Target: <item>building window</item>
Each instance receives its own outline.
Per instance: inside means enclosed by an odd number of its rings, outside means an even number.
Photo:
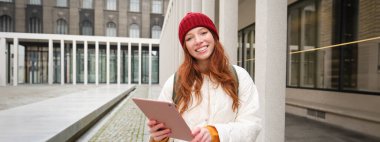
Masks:
[[[57,22],[56,34],[67,34],[68,32],[68,26],[67,22],[63,19],[58,19]]]
[[[163,6],[162,2],[163,4],[162,0],[153,0],[152,3],[152,13],[162,14],[162,4]]]
[[[0,2],[12,2],[12,0],[0,0]]]
[[[28,30],[29,33],[42,33],[42,24],[40,18],[34,17],[33,17],[29,19]]]
[[[107,3],[107,5],[106,9],[109,10],[116,10],[117,1],[115,0],[107,0],[106,5]]]
[[[81,32],[82,30],[82,35],[93,35],[93,27],[91,22],[87,20],[85,21],[83,21],[82,25],[82,29]]]
[[[57,3],[57,7],[67,7],[67,0],[58,0],[56,1]]]
[[[161,38],[160,37],[161,31],[161,27],[157,25],[154,25],[152,28],[152,38],[157,39]]]
[[[129,33],[129,37],[134,38],[139,38],[140,36],[140,30],[138,25],[136,24],[132,24],[131,26],[130,24]]]
[[[92,9],[92,2],[94,1],[90,0],[83,0],[83,3],[82,8],[87,9]]]
[[[29,0],[29,4],[32,5],[41,5],[41,0]]]
[[[106,26],[107,26],[106,29],[106,36],[113,36],[113,37],[117,36],[117,31],[116,24],[112,22],[108,22]]]
[[[0,32],[13,32],[13,25],[11,17],[7,15],[3,15],[1,16],[0,17]]]
[[[140,0],[130,0],[130,11],[135,12],[139,12],[140,10]]]

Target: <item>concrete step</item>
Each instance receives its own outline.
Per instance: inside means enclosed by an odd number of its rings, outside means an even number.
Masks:
[[[59,97],[54,98],[39,102],[1,111],[0,112],[0,141],[68,141],[73,139],[92,124],[123,98],[127,96],[130,92],[134,90],[135,86],[127,85],[109,85],[107,86],[101,87],[90,90],[82,91]]]

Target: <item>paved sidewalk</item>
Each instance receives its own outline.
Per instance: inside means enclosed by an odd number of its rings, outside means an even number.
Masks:
[[[149,86],[137,86],[136,90],[132,92],[125,102],[122,102],[121,107],[116,110],[104,124],[92,137],[89,141],[94,142],[114,141],[138,142],[148,141],[148,134],[146,128],[146,118],[144,115],[133,102],[131,98],[137,97],[142,98],[150,98],[150,90]]]
[[[29,104],[38,102],[49,99],[66,95],[76,92],[81,91],[90,90],[88,89],[93,89],[105,86],[106,85],[91,85],[93,84],[85,85],[80,84],[74,85],[68,84],[62,85],[58,84],[50,85],[43,84],[23,85],[22,84],[17,86],[12,86],[0,87],[0,111]]]

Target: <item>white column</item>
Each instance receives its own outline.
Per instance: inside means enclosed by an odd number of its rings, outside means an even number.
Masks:
[[[72,56],[73,60],[72,58],[73,63],[72,70],[72,76],[73,74],[72,79],[72,81],[74,82],[72,82],[75,86],[76,82],[76,41],[74,40],[72,41],[73,47],[73,49],[72,54],[73,54]]]
[[[17,38],[14,38],[13,45],[13,86],[17,86],[18,82],[18,43],[19,45],[18,40]]]
[[[86,41],[84,41],[84,84],[87,84],[88,82],[88,52],[87,54],[88,50],[88,42]]]
[[[286,56],[286,41],[287,7],[287,1],[281,0],[262,0],[260,1],[256,1],[256,35],[261,35],[256,37],[255,70],[255,82],[256,82],[260,99],[260,106],[259,115],[261,115],[263,127],[259,137],[259,142],[283,142],[285,137],[284,135],[285,123],[285,96]]]
[[[191,0],[191,6],[192,4],[191,9],[191,11],[194,12],[202,12],[202,0]]]
[[[120,59],[121,55],[120,57],[121,48],[120,50],[121,46],[121,44],[119,41],[117,44],[117,84],[120,84],[120,80],[121,76],[120,71],[121,65],[121,61]]]
[[[184,4],[185,14],[188,12],[192,11],[192,0],[184,0]]]
[[[60,75],[61,80],[61,84],[62,86],[65,82],[64,81],[65,76],[63,75],[65,75],[64,72],[65,71],[64,68],[65,68],[64,61],[64,40],[61,40],[60,43],[61,43],[60,48],[61,46],[61,59],[60,57],[61,61],[61,65],[60,63],[61,71],[61,77]]]
[[[215,21],[215,0],[202,0],[202,13],[203,13],[209,17],[214,23]]]
[[[98,85],[99,83],[99,76],[98,78],[99,74],[99,64],[98,66],[99,62],[99,43],[100,42],[96,41],[95,46],[95,84]]]
[[[109,84],[110,80],[110,45],[109,41],[107,41],[106,46],[106,84]]]
[[[49,39],[48,56],[48,84],[53,84],[53,66],[54,68],[53,61],[53,43],[52,39]]]
[[[128,84],[131,84],[131,70],[132,72],[131,67],[131,44],[129,41],[128,46]]]
[[[139,66],[138,71],[139,71],[138,76],[139,77],[138,80],[138,84],[141,85],[141,81],[142,71],[141,72],[142,63],[141,58],[142,60],[141,56],[142,58],[142,46],[140,42],[138,45],[138,55],[139,53],[138,59],[139,63],[138,66],[139,64],[138,68]]]
[[[236,0],[220,0],[219,23],[219,30],[220,40],[222,43],[226,52],[227,53],[231,63],[233,64],[237,64],[237,58],[238,38],[238,1]]]
[[[7,81],[6,68],[7,63],[6,62],[6,56],[7,58],[6,50],[7,46],[6,48],[6,39],[4,38],[0,38],[0,86],[6,86]],[[9,54],[10,54],[9,50],[8,53]]]
[[[153,44],[149,43],[149,67],[148,65],[149,69],[149,85],[151,85],[152,75],[152,45]]]

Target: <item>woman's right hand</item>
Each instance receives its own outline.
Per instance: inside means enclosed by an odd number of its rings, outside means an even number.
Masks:
[[[147,124],[149,128],[150,136],[156,141],[160,141],[164,139],[169,136],[170,132],[171,133],[170,129],[166,128],[164,124],[163,123],[159,123],[155,120],[149,120],[147,123]]]

